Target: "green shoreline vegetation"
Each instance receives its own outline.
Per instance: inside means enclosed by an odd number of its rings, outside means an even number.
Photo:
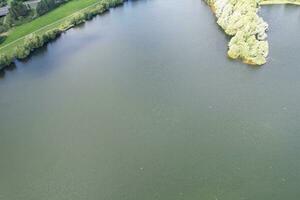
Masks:
[[[269,52],[269,46],[266,33],[268,29],[268,25],[258,14],[259,9],[260,5],[279,4],[289,4],[298,5],[300,4],[300,0],[206,0],[207,4],[209,5],[216,16],[218,25],[221,26],[224,31],[227,35],[232,36],[228,45],[228,57],[234,59],[241,59],[244,63],[254,65],[262,65],[266,63]]]
[[[104,13],[110,8],[121,4],[126,0],[56,0],[60,6],[52,5],[48,2],[56,2],[52,0],[43,0],[36,6],[36,12],[30,11],[24,7],[23,0],[10,0],[11,6],[14,1],[14,7],[10,9],[9,15],[3,21],[11,21],[15,26],[10,28],[5,34],[1,34],[0,38],[2,42],[0,46],[0,70],[13,63],[15,59],[21,60],[27,58],[34,50],[39,48],[58,37],[63,32],[92,18],[96,15]],[[217,17],[217,23],[221,26],[225,33],[231,37],[228,47],[228,57],[235,59],[241,59],[245,64],[262,65],[266,63],[269,52],[269,45],[267,39],[268,24],[258,15],[260,5],[281,4],[287,4],[300,5],[300,0],[205,0]],[[11,15],[18,14],[17,21],[12,20]],[[33,16],[33,20],[27,19]],[[2,3],[7,1],[1,0]]]
[[[11,30],[6,40],[0,45],[0,70],[3,69],[13,63],[15,59],[22,60],[26,58],[35,50],[45,45],[56,38],[62,33],[73,27],[83,23],[91,19],[95,16],[103,13],[109,10],[109,8],[115,7],[122,4],[124,0],[72,0],[57,8],[47,14],[40,17],[28,23],[16,27]]]

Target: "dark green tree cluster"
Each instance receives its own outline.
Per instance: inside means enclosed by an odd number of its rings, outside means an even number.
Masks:
[[[12,62],[14,58],[12,57],[14,56],[9,56],[5,54],[1,54],[0,57],[0,70],[4,67],[10,65]]]
[[[4,43],[4,39],[5,40],[7,36],[5,35],[0,35],[0,45],[3,41]]]
[[[3,33],[7,31],[9,27],[5,24],[0,22],[0,33]],[[1,45],[1,42],[4,40],[1,40],[0,43]]]
[[[123,3],[125,1],[123,0],[104,0],[103,3],[105,5],[106,9],[113,7],[115,7]]]
[[[7,0],[0,0],[0,7],[6,6],[7,4]]]
[[[39,16],[44,14],[52,10],[61,4],[66,2],[70,0],[41,0],[37,5],[36,10],[38,16],[39,14]]]
[[[26,5],[24,4],[22,0],[14,0],[10,2],[9,14],[9,18],[10,17],[15,20],[19,19],[21,17],[25,17],[29,14],[30,10],[30,8]]]

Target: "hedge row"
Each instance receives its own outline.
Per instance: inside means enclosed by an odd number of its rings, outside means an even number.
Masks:
[[[103,0],[93,8],[75,14],[69,19],[58,27],[54,29],[48,31],[41,34],[31,34],[27,36],[24,40],[23,44],[17,46],[14,51],[13,55],[10,56],[4,53],[0,55],[0,69],[1,69],[9,65],[16,59],[21,60],[26,58],[35,50],[43,46],[56,38],[62,33],[70,28],[78,25],[83,23],[88,20],[92,19],[95,16],[103,13],[112,7],[115,7],[123,3],[124,0]]]

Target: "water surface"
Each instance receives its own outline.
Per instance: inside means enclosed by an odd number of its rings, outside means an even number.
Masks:
[[[26,62],[17,62],[15,70],[7,71],[0,81],[0,200],[100,200],[174,200],[178,199],[199,200],[268,200],[300,199],[300,172],[300,78],[299,55],[300,9],[290,6],[264,6],[261,13],[270,25],[269,39],[271,46],[269,62],[262,67],[251,67],[225,58],[228,39],[216,25],[214,17],[206,5],[200,0],[141,0],[131,2],[68,32],[54,42],[36,53]]]

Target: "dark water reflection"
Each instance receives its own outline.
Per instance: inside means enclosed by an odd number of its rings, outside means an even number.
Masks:
[[[268,200],[299,199],[300,137],[300,86],[298,56],[300,41],[299,11],[293,7],[276,6],[264,7],[261,12],[270,25],[271,56],[268,64],[260,68],[247,66],[235,61],[228,60],[225,55],[228,40],[218,28],[210,11],[201,0],[141,0],[128,3],[103,16],[96,18],[82,27],[71,30],[24,62],[17,62],[15,70],[7,71],[0,81],[0,200],[20,199],[24,200],[41,199],[108,199],[117,200],[190,199],[235,200],[239,199]]]

